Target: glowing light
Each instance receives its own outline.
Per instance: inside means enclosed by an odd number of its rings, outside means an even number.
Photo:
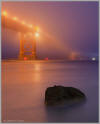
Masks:
[[[22,21],[22,24],[25,25],[25,23],[26,22]]]
[[[24,60],[27,60],[27,57],[24,57]]]
[[[95,61],[97,59],[94,57],[93,56],[92,61]]]
[[[7,12],[5,10],[4,12],[3,10],[2,15],[7,16]]]
[[[13,17],[13,20],[16,21],[19,19],[17,17]]]
[[[48,57],[47,57],[44,59],[48,61]]]
[[[36,26],[35,29],[38,33],[39,31],[39,27]]]
[[[39,37],[39,33],[37,31],[35,34],[35,37]]]

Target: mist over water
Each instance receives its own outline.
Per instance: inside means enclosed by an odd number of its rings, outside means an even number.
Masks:
[[[13,120],[14,122],[18,121],[19,122],[23,121],[26,122],[98,122],[98,62],[77,62],[55,61],[8,61],[3,61],[2,64],[2,86],[3,110],[2,108],[3,116],[3,120]],[[87,99],[84,103],[76,105],[71,106],[57,107],[47,107],[44,103],[44,96],[46,88],[54,85],[58,85],[69,86],[77,88],[84,92],[87,98]],[[5,91],[6,89],[6,93],[5,95]],[[6,105],[6,110],[5,108]]]

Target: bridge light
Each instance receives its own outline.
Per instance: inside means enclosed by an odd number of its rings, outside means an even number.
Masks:
[[[39,37],[39,33],[37,31],[35,34],[35,37]]]
[[[3,16],[7,16],[7,12],[5,11],[3,11],[2,14]]]
[[[22,21],[22,24],[25,25],[25,23],[26,22]]]
[[[17,17],[13,17],[13,20],[16,21],[19,19]]]
[[[97,59],[94,57],[93,56],[92,61],[95,61]]]
[[[36,26],[35,29],[38,33],[39,31],[39,27]]]
[[[27,57],[24,57],[24,60],[27,60]]]

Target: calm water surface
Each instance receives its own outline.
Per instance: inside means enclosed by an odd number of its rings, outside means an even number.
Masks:
[[[98,63],[96,62],[77,62],[55,61],[33,61],[35,62],[29,61],[3,61],[2,64],[2,118],[3,122],[5,120],[9,122],[62,122],[97,122],[98,120]],[[62,107],[46,107],[44,103],[44,96],[46,88],[54,85],[58,85],[69,86],[78,88],[84,92],[85,93],[87,97],[87,101],[85,103],[77,105]]]

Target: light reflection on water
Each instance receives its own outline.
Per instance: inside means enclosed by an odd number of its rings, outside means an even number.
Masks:
[[[98,63],[96,62],[54,62],[37,61],[35,62],[30,61],[28,62],[4,62],[2,65],[2,77],[3,89],[4,87],[4,82],[7,86],[7,118],[11,120],[23,120],[26,122],[97,122],[98,120]],[[44,96],[46,88],[55,85],[72,86],[80,89],[86,94],[87,98],[87,99],[86,103],[75,106],[58,108],[46,107],[44,103]],[[5,97],[3,94],[3,102],[5,105]],[[3,118],[5,118],[5,113],[3,113]],[[5,77],[6,74],[6,79]]]

